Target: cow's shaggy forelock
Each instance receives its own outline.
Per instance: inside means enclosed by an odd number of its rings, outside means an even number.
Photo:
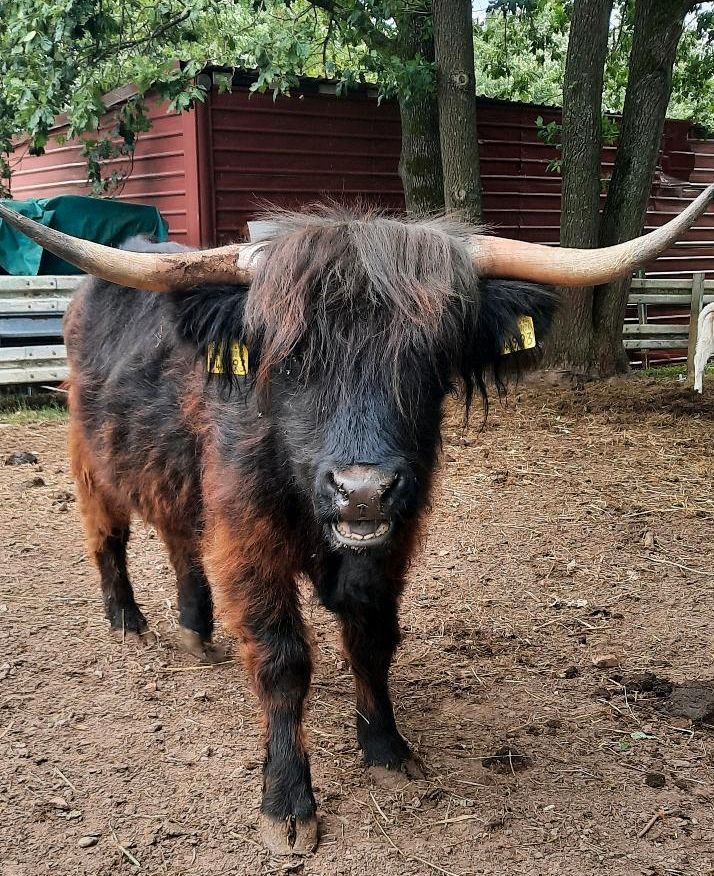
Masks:
[[[503,389],[503,372],[529,364],[529,355],[503,356],[504,350],[520,344],[519,315],[531,315],[539,342],[546,334],[556,301],[548,290],[521,282],[478,279],[468,242],[475,229],[444,219],[417,221],[331,206],[304,213],[277,212],[265,217],[275,230],[272,239],[267,241],[250,287],[203,286],[192,291],[170,294],[180,335],[194,343],[199,357],[216,355],[221,364],[219,382],[231,388],[237,385],[230,355],[234,340],[247,344],[250,351],[249,387],[255,385],[264,398],[270,394],[273,375],[280,369],[319,388],[326,404],[353,398],[358,389],[380,390],[393,399],[404,414],[414,410],[428,384],[445,389],[452,379],[464,387],[467,413],[475,387],[486,401],[487,374],[492,373],[500,394]],[[242,377],[238,382],[241,392],[247,386]]]
[[[463,345],[465,325],[474,323],[478,303],[477,278],[465,241],[472,230],[445,220],[413,222],[376,213],[364,215],[333,208],[312,214],[284,213],[269,218],[278,227],[274,238],[268,243],[246,300],[244,319],[247,337],[259,341],[260,355],[258,383],[264,385],[275,368],[292,358],[305,379],[319,372],[332,391],[354,391],[354,380],[387,379],[390,390],[400,398],[405,367],[417,357],[423,368],[435,367],[439,360],[453,366]]]

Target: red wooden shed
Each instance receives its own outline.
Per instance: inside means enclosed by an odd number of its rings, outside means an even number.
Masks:
[[[246,222],[257,215],[266,202],[292,208],[328,196],[349,200],[360,199],[393,209],[404,206],[399,172],[400,128],[398,109],[392,101],[379,102],[369,89],[338,98],[333,83],[306,79],[290,98],[249,93],[250,76],[236,76],[232,93],[221,94],[213,87],[205,103],[184,114],[167,113],[165,104],[151,103],[152,130],[140,136],[131,171],[117,198],[156,205],[169,223],[172,240],[202,246],[236,240],[246,235]],[[538,139],[535,119],[540,115],[547,121],[560,119],[559,108],[481,99],[478,110],[480,150],[486,221],[503,235],[552,244],[559,238],[560,177],[546,169],[558,152]],[[714,141],[694,138],[687,122],[667,121],[663,140],[658,177],[652,192],[647,227],[660,225],[679,211],[706,183],[714,181]],[[64,131],[60,121],[43,157],[30,156],[21,144],[15,155],[11,191],[17,199],[87,192],[79,142],[58,145],[56,135]],[[714,271],[714,214],[708,213],[665,258],[658,261],[653,275],[684,276],[700,270]],[[603,176],[608,177],[615,149],[606,148],[603,153]],[[116,105],[132,92],[121,88],[107,100]],[[109,111],[101,127],[110,130],[114,119]],[[115,169],[129,169],[122,158]]]

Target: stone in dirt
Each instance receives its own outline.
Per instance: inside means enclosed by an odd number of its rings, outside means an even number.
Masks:
[[[694,683],[675,686],[671,693],[665,710],[670,714],[686,718],[692,721],[695,726],[714,726],[714,685],[710,682],[692,682]]]
[[[39,461],[37,455],[28,451],[18,451],[8,455],[5,459],[4,464],[7,465],[12,465],[35,464]]]
[[[51,798],[47,801],[49,805],[56,809],[64,811],[69,811],[70,807],[66,799],[62,797],[58,796]]]
[[[58,490],[53,495],[53,504],[65,503],[74,502],[75,498],[74,494],[66,490]]]
[[[645,783],[650,787],[655,788],[663,788],[666,782],[666,778],[663,773],[655,772],[651,772],[646,775],[645,779]]]
[[[687,728],[691,726],[707,728],[714,725],[714,684],[708,681],[698,680],[678,685],[651,672],[638,673],[624,680],[628,690],[652,694],[658,699],[657,708],[672,717],[673,724]]]
[[[78,843],[79,848],[90,848],[96,845],[99,841],[99,837],[95,835],[87,835],[79,838]]]
[[[592,659],[593,665],[597,668],[614,668],[620,666],[620,658],[615,654],[610,653],[608,654],[601,654],[595,655]]]
[[[23,487],[28,488],[34,488],[46,486],[46,483],[43,478],[39,476],[36,476],[30,479],[29,479],[23,483]]]

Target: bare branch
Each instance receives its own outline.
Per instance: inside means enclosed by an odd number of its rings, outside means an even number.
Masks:
[[[344,17],[354,13],[355,9],[355,3],[348,6],[343,6],[336,0],[310,0],[312,5],[330,14],[331,18],[340,29],[344,31],[345,22]],[[368,29],[361,32],[361,36],[370,47],[375,48],[386,49],[393,46],[394,40],[381,31],[373,22]]]
[[[153,42],[174,28],[180,25],[190,17],[192,10],[186,9],[174,18],[157,27],[145,36],[130,40],[114,43],[107,46],[99,53],[87,56],[87,60],[95,62],[105,59],[120,52],[125,51]]]

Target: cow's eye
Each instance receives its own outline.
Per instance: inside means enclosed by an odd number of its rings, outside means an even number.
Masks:
[[[298,356],[293,354],[283,361],[279,369],[279,373],[287,377],[294,377],[298,375],[300,367],[300,364]]]

